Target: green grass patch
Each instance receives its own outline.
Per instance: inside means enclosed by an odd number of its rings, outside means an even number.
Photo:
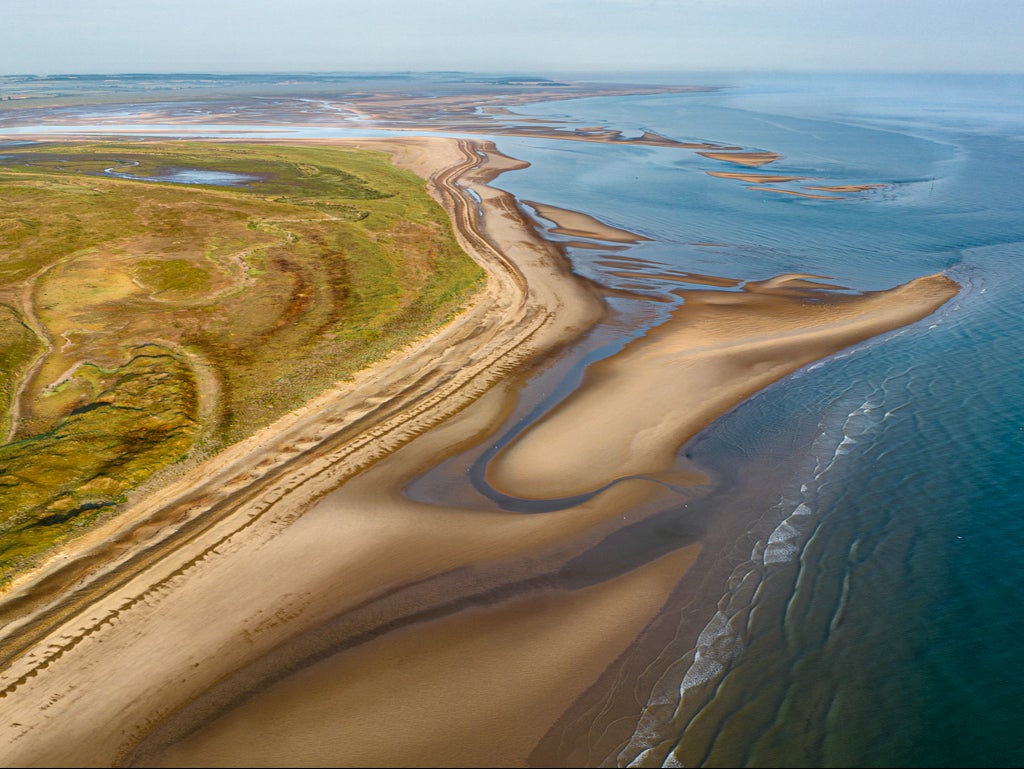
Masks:
[[[447,217],[417,176],[393,168],[386,154],[337,148],[185,142],[81,143],[10,147],[0,169],[0,297],[32,295],[33,319],[24,318],[21,303],[0,303],[0,387],[9,426],[11,394],[24,385],[24,403],[14,442],[0,447],[0,580],[102,517],[114,514],[133,489],[197,450],[215,451],[247,436],[331,386],[450,319],[483,284],[483,272],[458,246]],[[189,185],[118,178],[103,172],[112,166],[139,176],[158,176],[175,169],[226,171],[255,178],[244,187]],[[44,348],[30,328],[42,325],[53,346],[30,381],[22,381],[28,365]]]
[[[41,350],[40,340],[25,324],[17,311],[9,306],[0,304],[0,410],[0,436],[6,436],[10,428],[10,409],[13,403],[16,387],[21,375],[28,364]]]

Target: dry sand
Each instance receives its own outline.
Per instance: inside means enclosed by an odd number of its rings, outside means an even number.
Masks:
[[[627,480],[567,509],[535,516],[412,502],[402,492],[409,481],[459,448],[482,441],[513,407],[515,371],[588,329],[604,312],[594,288],[570,273],[560,253],[532,230],[511,196],[486,184],[504,169],[521,166],[485,143],[435,138],[349,142],[394,152],[396,162],[432,180],[431,188],[449,211],[464,246],[490,273],[489,287],[476,304],[445,329],[380,364],[140,502],[109,526],[92,534],[7,590],[0,605],[0,722],[3,763],[10,766],[211,765],[521,765],[554,722],[609,667],[654,616],[697,556],[699,545],[683,545],[645,564],[608,569],[603,543],[652,513],[675,492],[644,479]],[[593,487],[595,479],[660,469],[691,430],[802,363],[926,315],[956,290],[938,275],[880,294],[805,303],[806,293],[820,291],[805,277],[753,286],[745,293],[689,291],[685,308],[672,321],[591,374],[579,392],[504,453],[492,474],[498,483],[527,497]],[[649,425],[652,398],[669,409],[665,425]]]
[[[589,366],[582,386],[501,452],[489,467],[491,485],[510,495],[539,498],[566,497],[598,489],[618,478],[636,474],[652,474],[669,469],[679,446],[722,413],[774,381],[804,365],[883,332],[926,317],[958,292],[956,283],[941,275],[932,275],[886,291],[861,295],[829,294],[804,276],[747,284],[743,293],[697,290],[681,291],[686,301],[670,321],[615,356]]]

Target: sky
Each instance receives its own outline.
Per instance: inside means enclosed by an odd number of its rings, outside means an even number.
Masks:
[[[556,74],[560,73],[728,70],[779,70],[911,72],[1024,72],[1024,0],[0,0],[0,74],[100,73],[463,70],[481,72]]]

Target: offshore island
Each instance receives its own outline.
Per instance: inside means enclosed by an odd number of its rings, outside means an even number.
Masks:
[[[488,458],[482,474],[492,500],[428,504],[407,494],[410,482],[469,446],[482,444],[515,408],[525,379],[608,315],[611,290],[574,272],[558,234],[615,254],[622,277],[648,267],[617,251],[647,237],[545,202],[523,201],[500,189],[501,174],[524,166],[486,139],[431,136],[441,131],[674,147],[729,166],[762,167],[782,158],[772,151],[590,127],[582,130],[519,121],[512,100],[464,92],[444,103],[385,94],[360,101],[359,119],[402,123],[393,136],[344,139],[212,139],[43,137],[3,148],[0,312],[3,413],[0,690],[5,762],[14,765],[558,765],[574,754],[548,735],[571,712],[579,725],[590,692],[654,620],[681,580],[714,555],[713,544],[686,536],[580,578],[578,570],[657,512],[675,490],[702,484],[701,470],[674,464],[680,445],[751,395],[816,360],[931,315],[959,291],[948,276],[928,275],[886,290],[854,292],[817,275],[787,272],[762,281],[665,271],[684,301],[665,321],[588,368],[573,390]],[[773,185],[807,181],[788,173],[715,171],[716,178],[798,196],[811,194]],[[871,193],[871,184],[809,186],[828,195]]]

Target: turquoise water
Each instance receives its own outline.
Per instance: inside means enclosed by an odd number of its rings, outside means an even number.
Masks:
[[[603,758],[605,764],[747,766],[1015,766],[1024,763],[1020,702],[1024,701],[1023,618],[1016,601],[1024,591],[1024,312],[1024,79],[1004,77],[782,77],[728,81],[731,88],[707,94],[581,100],[520,108],[521,112],[632,131],[653,130],[676,139],[721,142],[782,153],[770,171],[817,177],[815,184],[887,184],[838,203],[753,192],[741,182],[706,175],[723,164],[679,150],[502,139],[498,147],[534,166],[502,178],[500,184],[521,197],[581,210],[655,239],[628,252],[679,269],[751,280],[791,271],[827,275],[856,290],[879,289],[943,269],[965,286],[962,294],[932,318],[816,365],[770,388],[727,415],[682,450],[716,477],[715,490],[701,503],[709,531],[722,511],[742,505],[749,526],[734,542],[735,557],[695,649],[655,650],[665,668],[631,737]],[[578,271],[612,285],[596,251],[571,253]],[[691,598],[678,598],[680,617],[695,604]]]

